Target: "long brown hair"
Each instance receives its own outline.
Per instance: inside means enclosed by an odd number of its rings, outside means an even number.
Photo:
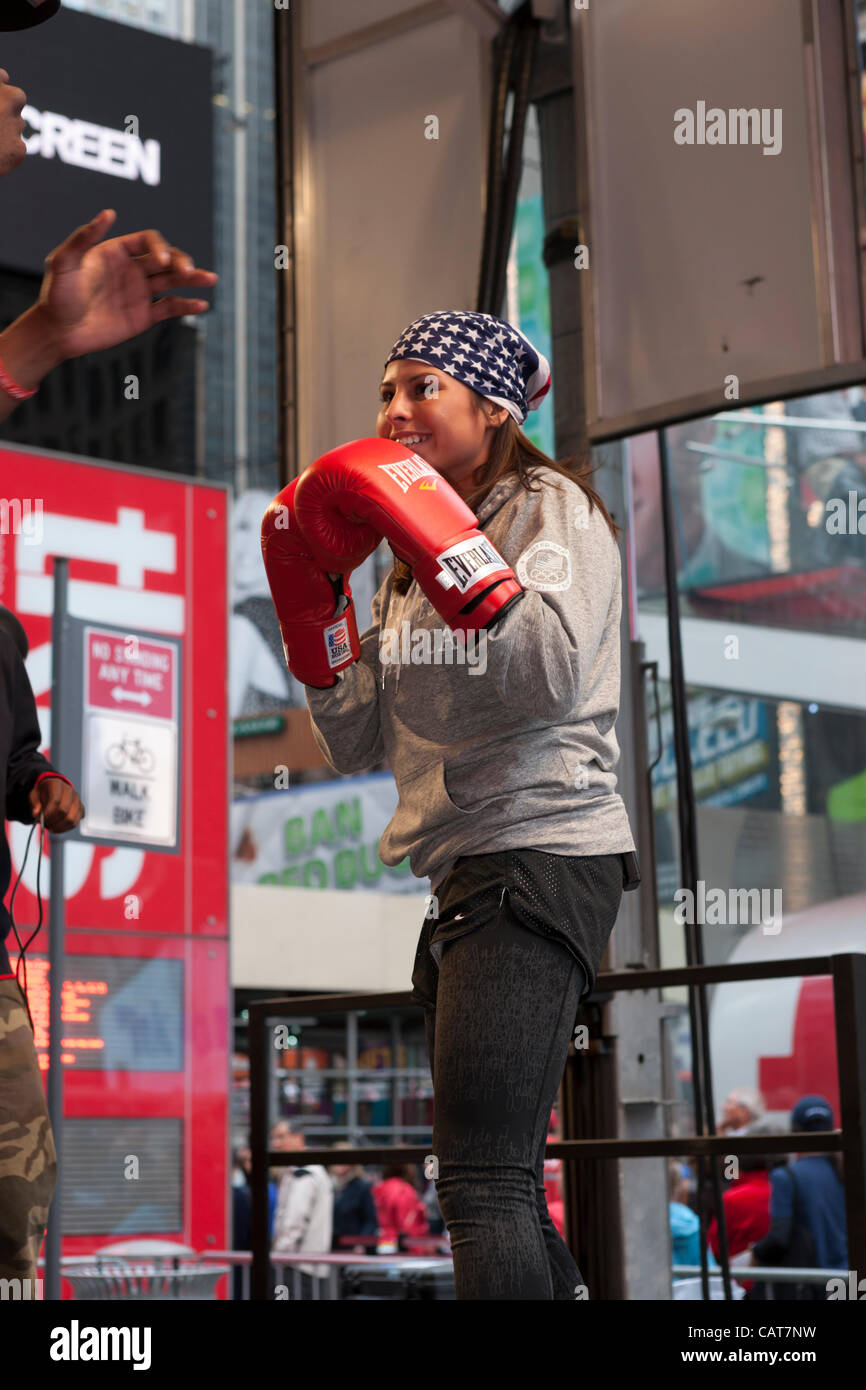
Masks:
[[[497,427],[493,436],[487,460],[476,469],[473,478],[474,486],[466,501],[471,510],[476,511],[493,487],[507,474],[517,473],[521,486],[528,492],[540,490],[543,485],[539,478],[536,488],[531,485],[538,469],[545,467],[577,483],[589,499],[590,511],[598,507],[614,538],[618,540],[621,529],[613,519],[599,494],[589,481],[595,470],[589,453],[573,455],[561,463],[550,458],[529,440],[509,413],[504,422]],[[393,562],[394,592],[405,595],[412,581],[411,567],[395,557]],[[489,420],[493,403],[467,386],[471,392],[475,409],[484,413]]]

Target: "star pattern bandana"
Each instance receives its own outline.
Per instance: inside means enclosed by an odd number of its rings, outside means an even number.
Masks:
[[[529,412],[538,408],[551,385],[549,362],[520,331],[496,316],[472,311],[439,311],[422,316],[413,322],[397,340],[385,364],[401,359],[418,360],[434,366],[506,409],[520,425],[525,421]]]

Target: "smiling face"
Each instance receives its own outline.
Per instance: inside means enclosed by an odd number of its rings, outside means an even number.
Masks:
[[[472,475],[487,459],[492,435],[509,413],[502,407],[488,405],[489,420],[484,410],[479,410],[472,391],[462,383],[433,366],[413,358],[389,362],[380,387],[381,408],[377,420],[377,436],[402,442],[418,439],[406,445],[440,472],[462,497],[467,497],[472,490]]]
[[[0,178],[11,172],[21,164],[26,157],[27,153],[22,136],[25,124],[21,114],[26,101],[26,94],[22,89],[11,84],[8,72],[0,66]]]

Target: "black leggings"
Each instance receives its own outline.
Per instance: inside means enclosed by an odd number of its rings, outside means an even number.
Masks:
[[[574,1300],[583,1281],[580,1271],[549,1217],[544,1191],[543,1166],[550,1114],[561,1080],[580,998],[586,986],[583,968],[563,944],[524,928],[504,905],[483,925],[443,946],[435,1008],[425,1005],[425,1026],[434,1087],[433,1153],[438,1161],[437,1195],[452,1244],[457,1299],[479,1300]]]

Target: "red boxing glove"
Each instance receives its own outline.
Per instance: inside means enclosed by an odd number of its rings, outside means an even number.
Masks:
[[[510,568],[478,526],[477,518],[444,477],[422,458],[394,441],[379,438],[354,441],[319,457],[300,477],[295,504],[298,524],[313,553],[323,555],[326,563],[343,568],[341,557],[356,550],[361,535],[370,527],[388,539],[395,553],[409,564],[421,589],[452,630],[470,632],[491,627],[525,592]]]
[[[333,578],[316,561],[299,529],[293,506],[294,495],[300,479],[294,479],[270,504],[262,520],[261,543],[266,572],[279,622],[287,665],[294,676],[304,684],[319,688],[334,686],[337,674],[360,657],[360,644],[348,575],[378,544],[380,538],[371,532],[365,537],[356,534],[355,554],[361,555],[351,566]],[[331,563],[331,572],[343,571],[343,564]]]

